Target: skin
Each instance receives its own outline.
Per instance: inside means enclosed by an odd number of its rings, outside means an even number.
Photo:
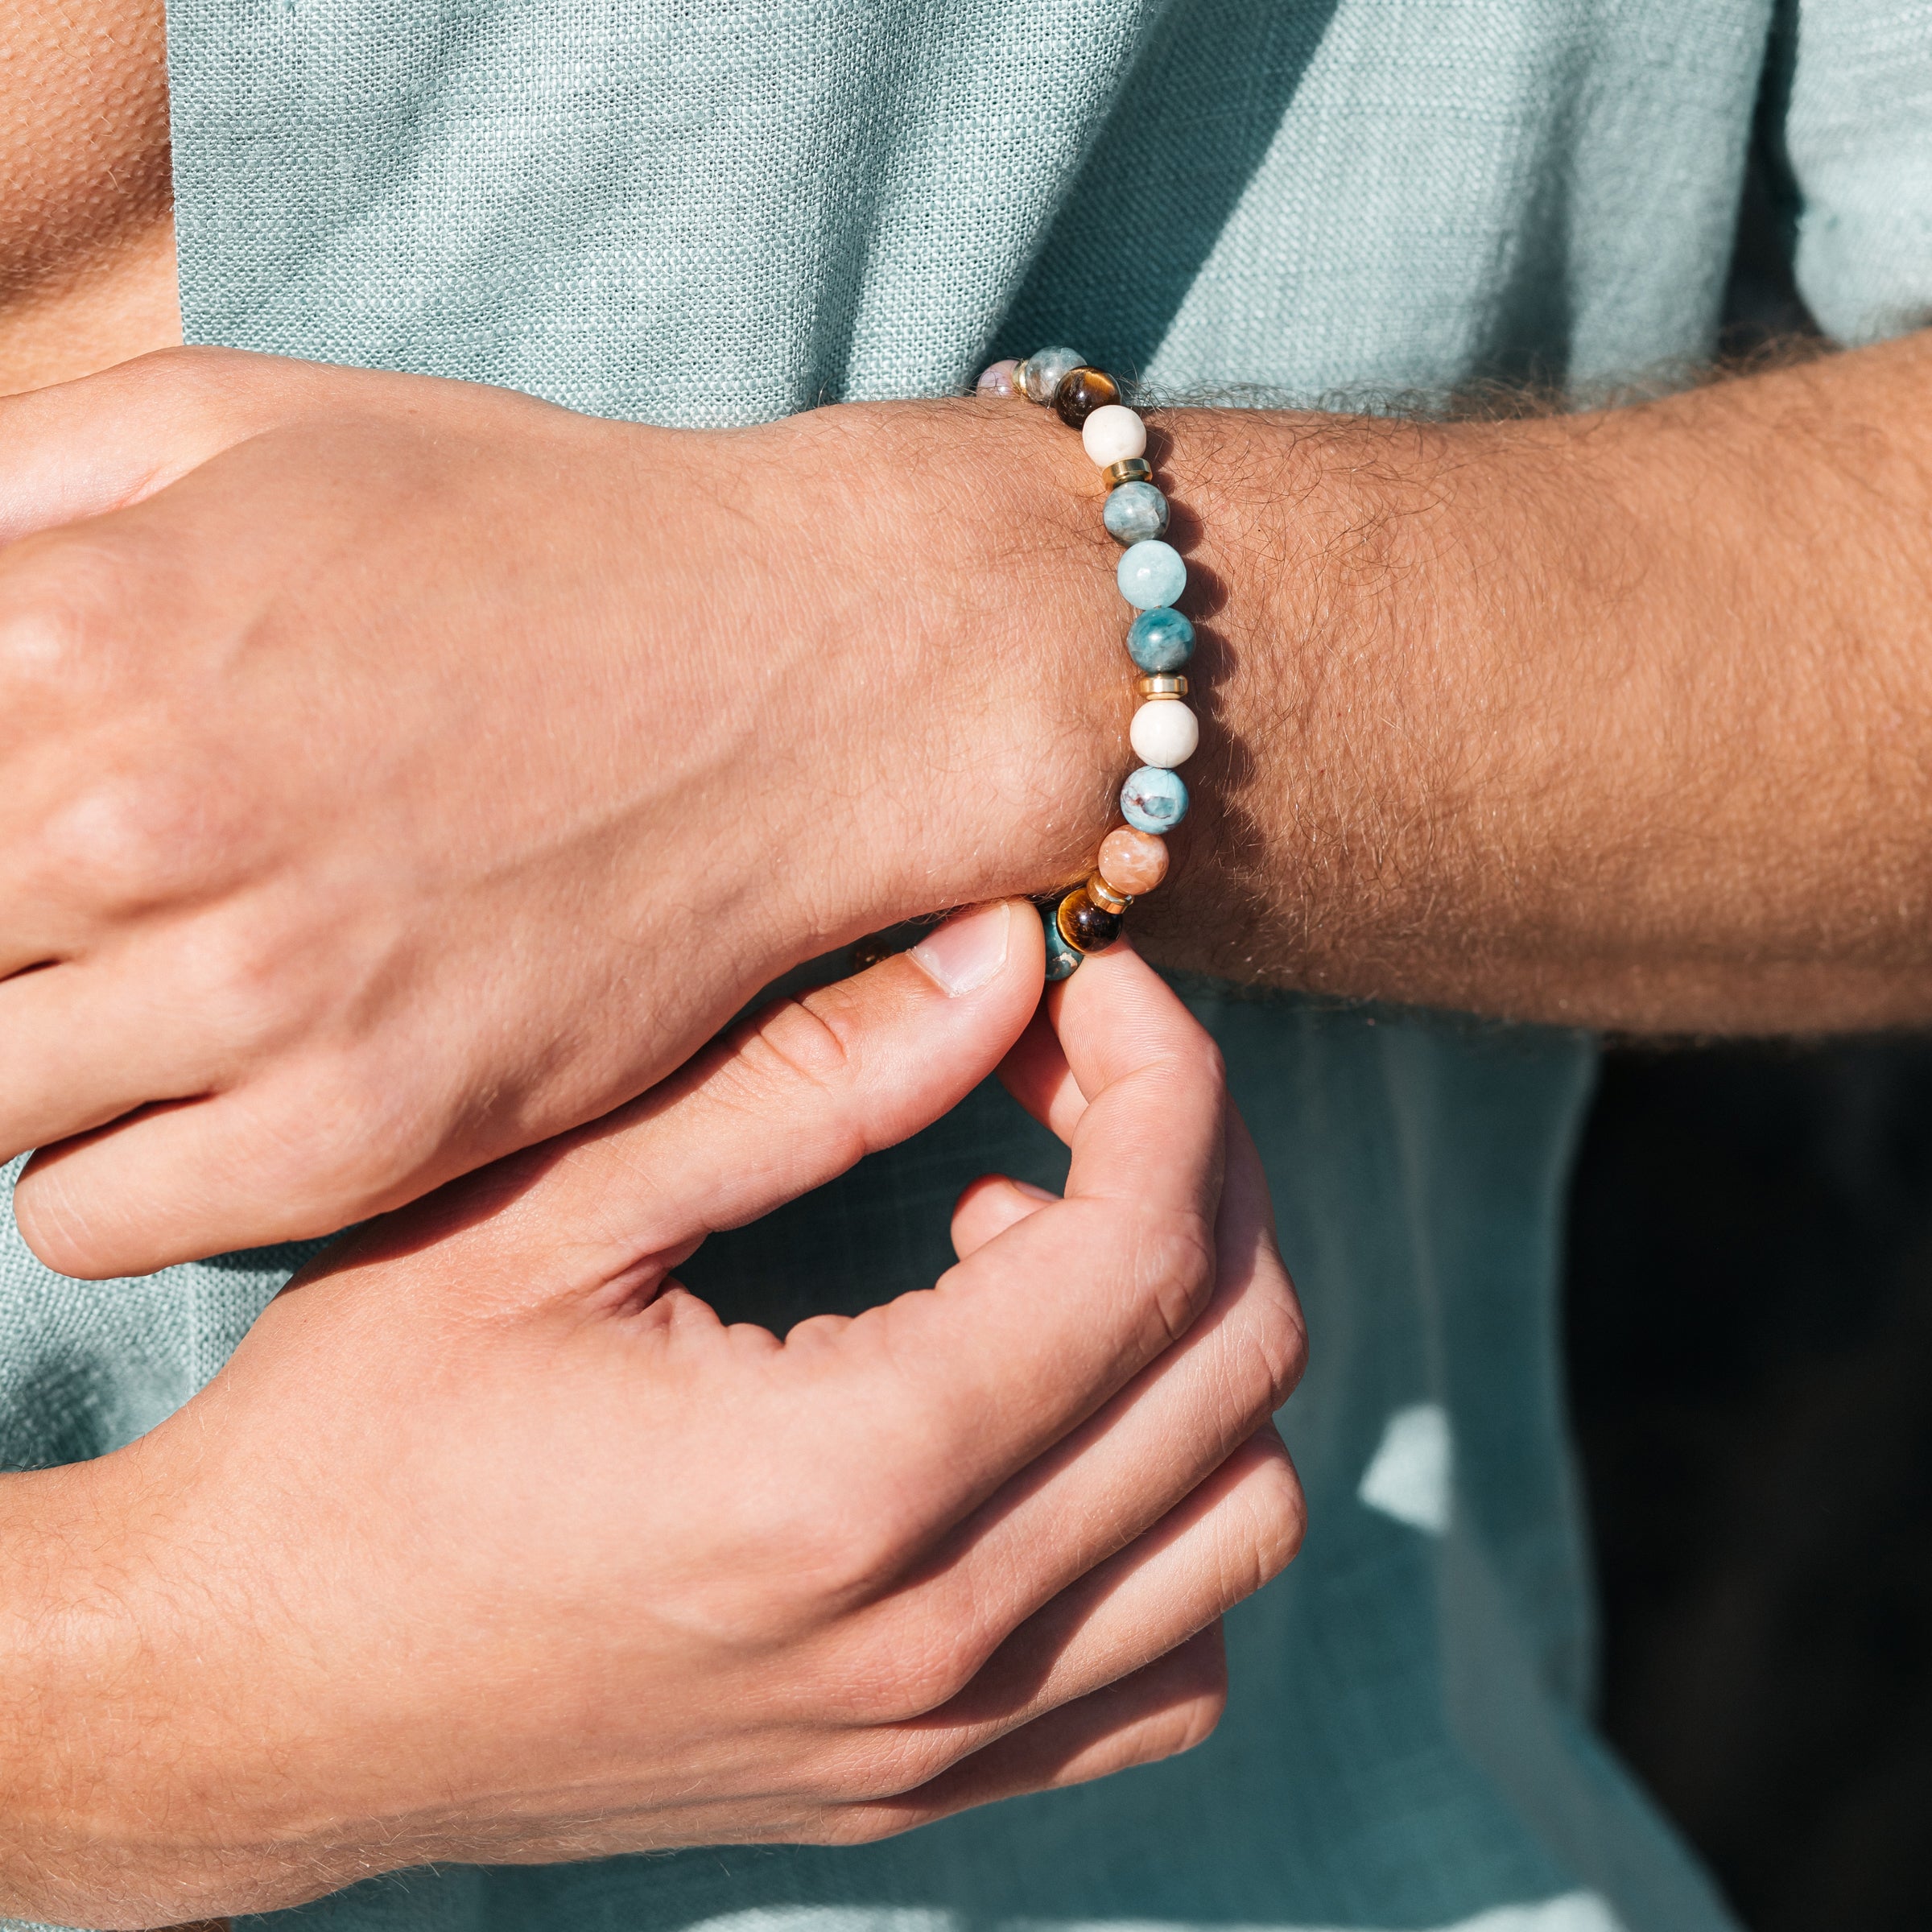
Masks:
[[[181,340],[173,259],[164,28],[161,6],[126,0],[0,0],[0,394],[60,382]]]
[[[951,994],[931,975],[960,963],[960,935],[766,1013],[631,1108],[374,1224],[296,1279],[207,1390],[147,1437],[95,1463],[1,1479],[0,1913],[113,1929],[296,1903],[373,1872],[444,1859],[514,1864],[730,1841],[859,1843],[994,1798],[1076,1781],[1185,1748],[1212,1730],[1225,1695],[1217,1618],[1286,1563],[1302,1534],[1299,1487],[1269,1418],[1300,1373],[1303,1335],[1252,1143],[1227,1107],[1216,1049],[1164,984],[1124,947],[1036,1008],[1042,957],[1038,919],[1024,903],[964,915],[979,963]],[[1004,1054],[1015,1094],[1072,1148],[1065,1199],[991,1177],[967,1191],[953,1221],[960,1262],[931,1291],[774,1335],[721,1323],[671,1274],[711,1230],[754,1218],[944,1112]]]

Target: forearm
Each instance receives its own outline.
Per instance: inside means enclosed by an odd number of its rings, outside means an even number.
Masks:
[[[472,386],[196,351],[4,403],[9,460],[0,484],[0,715],[6,762],[0,1153],[42,1149],[15,1192],[16,1220],[43,1259],[101,1277],[345,1226],[605,1111],[659,1080],[772,978],[871,929],[943,907],[1064,886],[1092,862],[1128,770],[1132,684],[1094,466],[1049,412],[980,399],[848,407],[724,436],[598,421]],[[1534,1018],[1662,1030],[1852,1026],[1923,1018],[1931,861],[1922,630],[1926,345],[1912,341],[1605,415],[1447,426],[1242,411],[1162,411],[1155,434],[1203,642],[1190,669],[1205,729],[1171,879],[1133,918],[1153,957],[1266,981]]]
[[[155,1826],[167,1810],[171,1768],[189,1746],[160,1719],[171,1678],[133,1600],[141,1593],[130,1559],[130,1496],[101,1476],[109,1464],[90,1464],[0,1478],[0,1913],[59,1924],[127,1925],[174,1922],[176,1876],[142,1845],[138,1813]]]
[[[1664,1031],[1806,1030],[1910,1022],[1932,1013],[1932,657],[1923,532],[1932,520],[1932,343],[1921,338],[1601,415],[1443,426],[1243,411],[1164,413],[1166,473],[1204,621],[1193,672],[1206,729],[1175,879],[1136,914],[1135,933],[1157,958],[1241,977],[1542,1019]]]

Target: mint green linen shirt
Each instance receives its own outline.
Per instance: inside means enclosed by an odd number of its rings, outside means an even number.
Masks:
[[[989,354],[1063,339],[1154,384],[1348,403],[1525,374],[1591,386],[1696,361],[1712,347],[1752,129],[1787,180],[1796,270],[1813,311],[1847,341],[1916,326],[1932,292],[1932,6],[1913,0],[175,0],[170,23],[184,306],[190,339],[492,382],[609,415],[714,425],[758,420],[831,399],[956,391]],[[1282,1422],[1309,1488],[1312,1527],[1293,1570],[1229,1619],[1232,1701],[1215,1739],[1191,1757],[1072,1791],[1016,1800],[865,1850],[724,1849],[542,1869],[448,1868],[374,1881],[259,1924],[284,1932],[1044,1932],[1046,1928],[1447,1928],[1468,1932],[1707,1932],[1729,1922],[1705,1880],[1590,1731],[1590,1587],[1563,1428],[1554,1288],[1564,1175],[1593,1063],[1583,1036],[1233,991],[1191,985],[1263,1151],[1313,1334],[1313,1366]],[[18,1468],[93,1455],[153,1424],[212,1374],[303,1251],[244,1254],[107,1286],[63,1282],[30,1257],[9,1224],[0,1246],[0,1460]],[[776,1323],[924,1285],[943,1268],[953,1192],[988,1166],[1054,1180],[1059,1150],[990,1087],[935,1129],[774,1219],[712,1243],[687,1274],[733,1316]]]

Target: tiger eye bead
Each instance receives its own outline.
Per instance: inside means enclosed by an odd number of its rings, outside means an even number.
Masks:
[[[1121,916],[1095,905],[1083,886],[1073,889],[1060,901],[1055,917],[1063,937],[1084,955],[1104,950],[1120,937],[1123,924]]]
[[[1091,900],[1103,910],[1117,914],[1124,914],[1128,909],[1131,895],[1124,894],[1110,886],[1096,869],[1084,882],[1084,888]]]
[[[1098,872],[1117,894],[1137,898],[1154,890],[1166,876],[1170,857],[1165,840],[1156,835],[1121,826],[1109,833],[1101,844],[1098,856]]]
[[[1110,490],[1129,482],[1150,482],[1153,476],[1152,466],[1144,456],[1133,456],[1110,464],[1103,472],[1103,479]]]
[[[1083,365],[1071,371],[1059,382],[1053,398],[1054,407],[1063,421],[1070,427],[1080,429],[1094,410],[1119,402],[1119,385],[1102,370]]]

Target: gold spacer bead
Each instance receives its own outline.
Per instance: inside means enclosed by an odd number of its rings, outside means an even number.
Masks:
[[[1089,899],[1104,910],[1114,913],[1124,913],[1131,903],[1131,899],[1110,888],[1097,869],[1091,873],[1084,884]]]
[[[1154,475],[1151,465],[1145,457],[1131,457],[1121,460],[1108,466],[1103,472],[1103,478],[1109,489],[1130,481],[1150,481]]]
[[[1136,687],[1138,695],[1144,700],[1186,698],[1189,691],[1189,681],[1184,675],[1147,675],[1137,679]]]

